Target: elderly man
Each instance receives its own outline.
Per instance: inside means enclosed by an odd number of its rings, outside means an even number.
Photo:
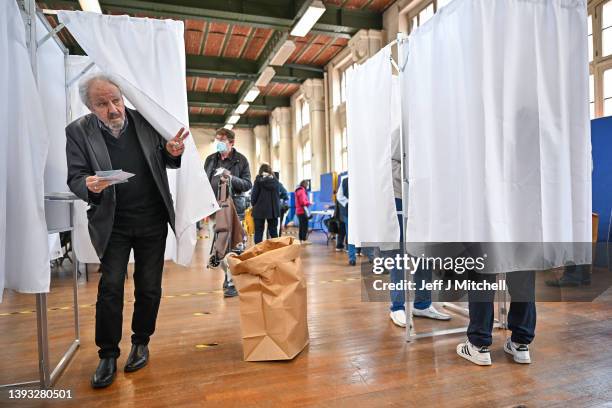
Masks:
[[[109,76],[95,75],[82,80],[79,89],[81,98],[92,113],[78,119],[66,127],[67,144],[68,185],[77,196],[89,204],[87,212],[91,240],[101,262],[101,269],[96,306],[95,340],[99,350],[100,362],[91,380],[92,388],[102,388],[112,384],[116,374],[116,361],[120,354],[119,344],[121,339],[125,281],[130,252],[134,251],[135,266],[134,270],[135,300],[132,321],[132,346],[124,370],[129,373],[146,366],[149,357],[148,342],[154,332],[161,296],[161,283],[168,222],[174,230],[175,216],[165,168],[179,168],[184,147],[183,140],[190,133],[180,129],[174,138],[167,142],[137,111],[125,108],[122,92]],[[96,171],[119,169],[135,174],[127,183],[113,185],[97,176]]]

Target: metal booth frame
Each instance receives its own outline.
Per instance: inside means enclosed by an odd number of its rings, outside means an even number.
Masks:
[[[406,290],[406,313],[407,317],[406,332],[406,342],[412,342],[418,339],[434,337],[455,334],[466,333],[467,327],[463,327],[418,333],[414,326],[412,314],[413,307],[411,291]],[[402,218],[402,228],[405,233],[407,230],[407,220],[408,186],[408,177],[409,159],[404,147],[407,143],[409,135],[404,134],[403,123],[400,127],[400,133],[402,196],[403,207],[401,212]],[[397,45],[397,54],[398,62],[395,62],[392,56],[390,63],[398,72],[399,78],[401,84],[404,73],[405,66],[409,56],[403,54],[401,45],[409,41],[408,35],[403,33],[398,33],[396,39],[387,46]],[[507,323],[507,313],[508,309],[507,300],[507,290],[499,292],[497,303],[497,317],[494,322],[494,328],[505,330],[508,328]],[[443,302],[442,305],[447,309],[464,317],[469,317],[469,309],[450,302]],[[404,235],[404,242],[399,243],[402,254],[407,254],[405,238],[406,232]],[[400,91],[400,111],[403,112],[404,97]],[[406,271],[403,269],[404,279],[412,282],[413,278],[411,272],[406,279]]]
[[[37,344],[38,348],[38,364],[39,380],[34,380],[0,385],[0,389],[29,386],[38,386],[42,389],[49,389],[55,384],[77,351],[80,345],[80,332],[78,294],[78,283],[79,263],[74,252],[74,245],[72,245],[73,257],[73,284],[74,336],[68,348],[54,367],[51,366],[49,351],[48,304],[48,293],[36,293]],[[69,51],[57,37],[58,32],[65,27],[62,23],[53,29],[42,13],[36,6],[35,0],[12,0],[17,2],[23,17],[26,30],[26,40],[32,69],[36,82],[38,71],[37,62],[38,48],[48,40],[53,39],[64,55],[65,77],[66,121],[70,121],[71,113],[71,108],[69,90],[70,85],[86,72],[94,64],[92,64],[76,78],[69,80],[68,75],[68,59]],[[69,192],[45,194],[45,206],[66,205],[69,216],[69,225],[48,227],[48,233],[71,232],[72,240],[74,244],[74,202],[77,198]],[[37,41],[37,18],[41,21],[47,32],[41,39]]]

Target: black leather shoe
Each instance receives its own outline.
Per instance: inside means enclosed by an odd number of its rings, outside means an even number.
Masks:
[[[94,388],[104,388],[112,384],[115,378],[116,374],[116,358],[102,358],[94,374],[91,379],[91,386]]]
[[[229,285],[224,291],[224,296],[225,298],[229,298],[238,296],[238,293],[234,285]]]
[[[149,356],[148,345],[143,345],[133,344],[123,371],[128,372],[133,372],[138,370],[146,366],[148,362]]]

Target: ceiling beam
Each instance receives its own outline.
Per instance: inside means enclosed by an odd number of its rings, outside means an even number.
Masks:
[[[206,126],[214,128],[219,128],[224,126],[226,122],[224,115],[197,115],[189,114],[189,120],[190,126]],[[238,127],[252,127],[260,125],[267,125],[269,122],[267,116],[255,116],[249,117],[243,116],[235,126]]]
[[[235,58],[229,58],[213,57],[194,55],[186,55],[187,71],[187,76],[199,76],[203,77],[227,79],[233,80],[256,81],[260,72],[260,66],[258,62]],[[274,67],[276,74],[272,81],[275,83],[293,83],[300,84],[305,80],[311,78],[323,78],[323,70],[307,66],[294,65],[289,67]]]
[[[132,0],[100,0],[102,9],[128,13],[144,13],[149,15],[168,18],[191,19],[229,23],[268,28],[284,32],[289,32],[297,19],[299,11],[294,1],[278,0],[208,0],[204,2],[197,0],[154,1]],[[327,4],[326,11],[318,22],[313,28],[312,32],[337,37],[349,38],[361,29],[383,29],[382,13],[362,10],[345,9]],[[302,9],[304,2],[300,2]]]
[[[211,93],[201,92],[188,92],[188,102],[190,107],[204,107],[230,109],[235,108],[239,101],[238,95],[234,94]],[[256,110],[272,110],[278,107],[286,107],[290,106],[290,98],[281,96],[259,96],[249,107]]]

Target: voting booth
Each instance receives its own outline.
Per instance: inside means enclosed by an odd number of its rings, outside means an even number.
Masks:
[[[351,203],[349,207],[349,242],[358,246],[390,244],[399,241],[399,228],[394,202],[392,159],[401,161],[403,249],[404,254],[417,253],[416,249],[437,243],[481,243],[496,252],[490,273],[548,269],[571,263],[588,265],[591,261],[591,152],[588,104],[588,77],[586,33],[586,9],[577,2],[501,2],[454,0],[408,36],[403,34],[364,63],[349,71],[347,82],[347,122]],[[450,331],[416,335],[407,328],[407,338],[450,333]],[[398,142],[400,152],[395,159],[393,148]],[[526,256],[516,256],[518,246]],[[501,312],[499,324],[505,325]],[[408,316],[412,305],[407,303]]]
[[[77,286],[79,262],[90,263],[99,262],[92,247],[87,230],[86,203],[77,199],[68,189],[65,144],[65,128],[67,124],[89,112],[78,96],[78,83],[84,74],[101,71],[116,79],[128,101],[128,106],[134,106],[165,139],[171,139],[181,127],[188,128],[187,98],[185,90],[185,57],[183,22],[66,11],[58,13],[60,24],[53,29],[33,0],[8,0],[0,3],[0,24],[8,29],[0,32],[0,49],[6,57],[0,63],[0,80],[5,90],[1,121],[8,125],[7,134],[20,136],[4,143],[15,147],[10,153],[4,148],[0,168],[0,181],[8,186],[0,194],[0,208],[6,208],[6,224],[0,230],[3,246],[0,250],[0,302],[5,288],[35,295],[38,332],[39,380],[13,383],[4,386],[39,385],[46,389],[53,385],[79,346],[78,290]],[[182,265],[190,264],[197,239],[195,223],[218,210],[218,205],[205,174],[193,140],[187,137],[180,170],[167,170],[176,213],[176,235],[169,233],[166,257]],[[75,335],[71,344],[56,366],[52,367],[49,358],[49,338],[47,318],[47,296],[50,284],[50,252],[48,235],[66,231],[72,234],[74,295],[73,300]],[[55,35],[66,27],[89,55],[72,57]],[[159,67],[155,70],[145,69],[152,66]],[[129,45],[123,40],[130,37]]]

